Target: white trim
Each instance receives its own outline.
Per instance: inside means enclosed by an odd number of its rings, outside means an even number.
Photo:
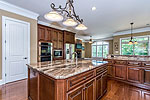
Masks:
[[[23,21],[12,18],[6,17],[7,16],[2,16],[2,80],[0,80],[0,85],[7,83],[5,81],[5,71],[6,71],[5,67],[6,69],[5,65],[6,67],[5,61],[6,63],[5,58],[6,54],[5,50],[6,52],[5,41],[6,38],[5,33],[6,35],[5,29],[6,27],[5,26],[6,20],[11,20],[26,24],[28,25],[28,63],[30,63],[30,23]],[[28,75],[26,72],[26,79]]]
[[[13,13],[27,17],[33,19],[37,20],[37,19],[39,15],[39,14],[33,12],[20,7],[14,5],[6,2],[4,1],[0,1],[0,9],[8,11]]]
[[[68,29],[64,28],[54,25],[41,21],[38,20],[38,24],[39,24],[50,27],[61,30],[67,30],[65,31],[74,32]]]
[[[144,32],[150,32],[150,27],[144,27],[146,28],[141,28],[135,29],[133,30],[133,34]],[[125,31],[123,31],[114,33],[113,36],[123,35],[130,34],[132,32],[129,30]]]

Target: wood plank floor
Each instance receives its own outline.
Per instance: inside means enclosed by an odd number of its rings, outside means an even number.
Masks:
[[[132,86],[119,82],[113,80],[109,80],[108,83],[108,90],[104,97],[103,96],[102,100],[150,100],[150,91],[148,91],[138,88]],[[1,86],[0,87],[0,100],[27,100],[27,80],[21,80],[23,81],[19,81],[17,82],[11,83]]]

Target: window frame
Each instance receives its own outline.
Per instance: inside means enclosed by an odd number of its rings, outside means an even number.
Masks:
[[[92,58],[104,58],[103,50],[103,46],[106,45],[108,45],[108,53],[109,55],[109,42],[103,41],[97,41],[96,44],[92,44],[91,47],[94,46],[96,46],[96,57],[93,57],[93,49],[91,50],[92,54]],[[97,57],[97,52],[98,54],[97,49],[98,45],[99,46],[102,46],[102,57]],[[100,45],[97,44],[97,42],[102,42],[102,44]],[[104,42],[107,43],[108,43],[108,44],[104,44]]]
[[[148,39],[148,55],[150,55],[150,35],[144,35],[142,36],[133,36],[133,38],[141,38],[144,37],[142,38],[147,37]],[[122,55],[122,42],[123,39],[130,39],[132,37],[127,37],[123,38],[120,38],[120,55]],[[133,48],[133,55],[135,55],[134,50],[134,45]],[[142,43],[147,43],[145,42],[141,41],[143,42],[139,42]],[[123,42],[123,43],[127,43],[125,42]],[[137,40],[137,42],[138,42],[138,41]]]

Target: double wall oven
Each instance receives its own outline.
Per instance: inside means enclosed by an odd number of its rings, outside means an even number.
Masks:
[[[49,61],[52,61],[52,43],[43,42],[39,42],[39,60],[38,58],[39,62]]]

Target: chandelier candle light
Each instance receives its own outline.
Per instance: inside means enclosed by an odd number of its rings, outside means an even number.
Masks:
[[[58,22],[58,21],[62,21],[65,20],[63,23],[63,25],[68,26],[72,26],[70,27],[76,26],[75,29],[80,30],[86,30],[87,28],[83,23],[83,19],[81,19],[80,20],[79,15],[76,15],[73,4],[74,1],[72,0],[68,0],[67,3],[66,2],[64,9],[61,5],[57,8],[56,8],[54,3],[51,4],[52,11],[46,14],[45,15],[44,17],[48,20]]]
[[[137,41],[134,41],[133,38],[133,34],[132,36],[133,32],[132,34],[133,30],[133,24],[135,23],[130,23],[131,25],[131,38],[129,42],[129,45],[136,44],[137,44]]]

